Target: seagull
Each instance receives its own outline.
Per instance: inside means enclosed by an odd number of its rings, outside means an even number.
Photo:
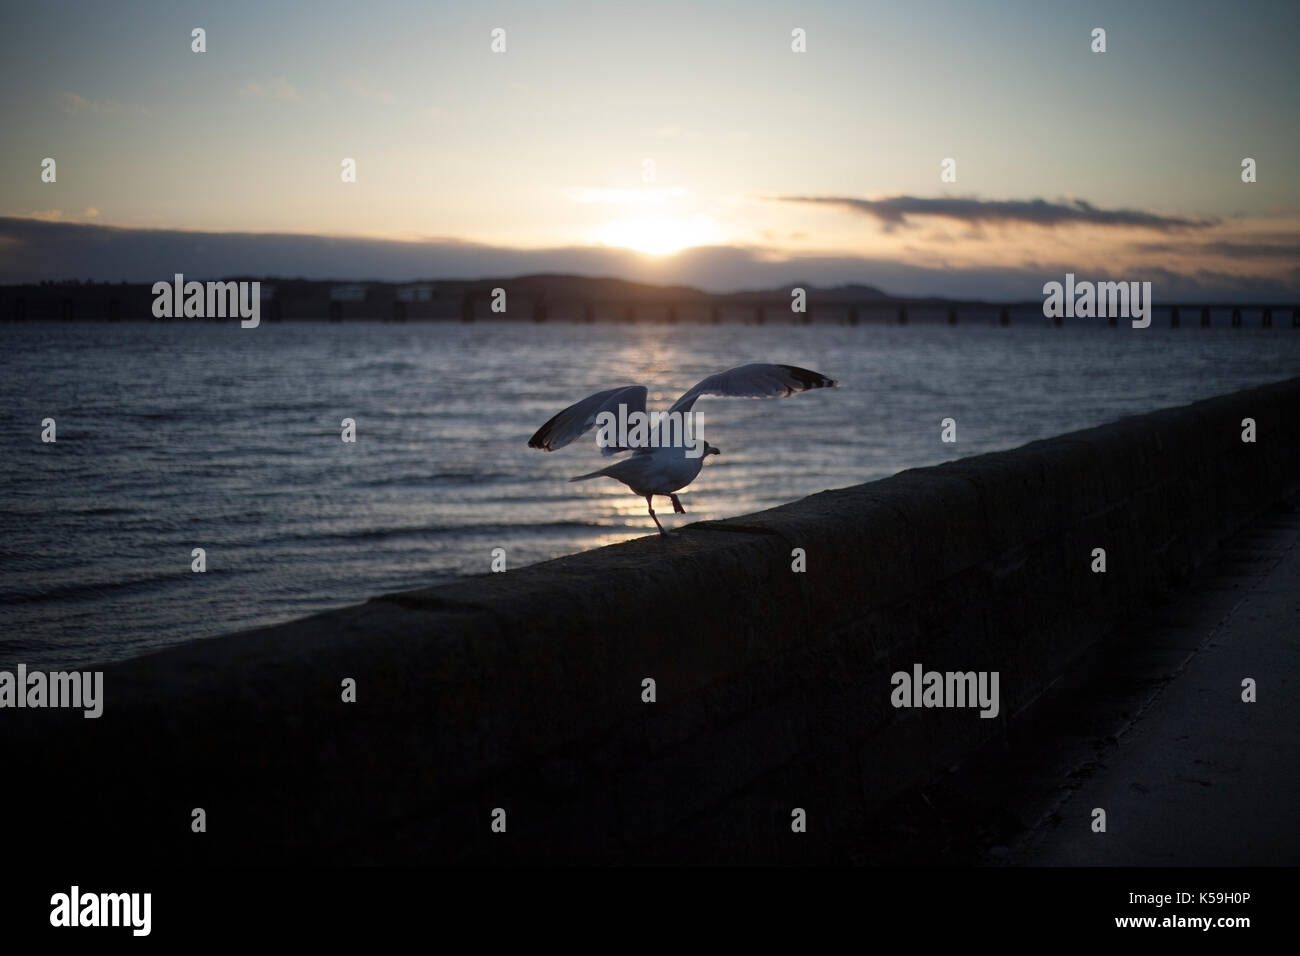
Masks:
[[[614,443],[602,443],[602,454],[609,455],[631,450],[632,454],[607,467],[568,479],[572,482],[610,476],[628,486],[635,494],[646,499],[648,511],[662,536],[667,534],[653,509],[653,496],[669,497],[675,513],[686,513],[675,493],[695,481],[707,456],[721,454],[719,449],[706,442],[689,445],[683,441],[662,441],[669,419],[660,418],[648,443],[623,448]],[[815,388],[834,387],[837,383],[821,373],[791,365],[752,363],[711,375],[688,390],[670,407],[668,414],[682,413],[682,420],[687,419],[697,399],[704,395],[758,398],[785,397]],[[627,385],[598,392],[558,412],[529,439],[528,446],[550,452],[569,444],[603,421],[617,414],[646,416],[647,386]]]

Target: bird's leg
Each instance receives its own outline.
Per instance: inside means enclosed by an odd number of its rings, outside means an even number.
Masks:
[[[675,513],[682,514],[686,513],[684,508],[681,504],[676,494],[675,493],[669,495],[671,501],[673,505]]]
[[[649,513],[662,535],[667,536],[667,533],[658,520],[652,504],[652,496],[646,496]]]

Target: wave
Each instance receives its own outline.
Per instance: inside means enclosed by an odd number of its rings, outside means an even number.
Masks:
[[[494,523],[455,525],[432,525],[415,528],[403,527],[372,529],[361,529],[313,534],[298,534],[267,538],[257,543],[259,548],[281,545],[324,544],[332,542],[343,544],[353,542],[428,538],[435,535],[451,535],[459,537],[492,535],[515,536],[522,534],[539,535],[560,531],[616,531],[629,526],[624,523],[614,523],[595,520],[561,519],[552,521],[515,524]]]
[[[119,597],[125,594],[142,593],[155,589],[158,585],[176,581],[182,573],[190,574],[187,566],[184,572],[175,572],[163,575],[142,576],[122,581],[58,585],[36,589],[16,590],[0,589],[0,604],[21,605],[56,601]]]

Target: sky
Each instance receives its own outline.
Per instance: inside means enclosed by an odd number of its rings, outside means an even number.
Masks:
[[[792,280],[874,283],[894,293],[1026,298],[1063,273],[1146,280],[1171,294],[1300,293],[1300,64],[1300,5],[1293,2],[682,3],[188,2],[50,3],[5,6],[0,32],[0,282],[62,277],[149,280],[177,271],[366,278],[464,277],[546,269],[699,285],[716,291]],[[44,158],[56,159],[56,182],[41,181]],[[191,50],[193,28],[206,30],[206,52]],[[1243,183],[1241,162],[1254,158],[1257,182]],[[1105,28],[1106,52],[1092,52],[1094,27]],[[344,158],[355,160],[355,183],[342,180]],[[794,29],[804,30],[806,52],[792,51]],[[954,160],[955,182],[941,179],[945,159]],[[491,49],[496,28],[504,30],[505,52]]]

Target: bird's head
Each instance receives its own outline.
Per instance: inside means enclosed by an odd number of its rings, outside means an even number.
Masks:
[[[705,442],[705,448],[704,452],[705,456],[712,455],[720,455],[720,449]]]

